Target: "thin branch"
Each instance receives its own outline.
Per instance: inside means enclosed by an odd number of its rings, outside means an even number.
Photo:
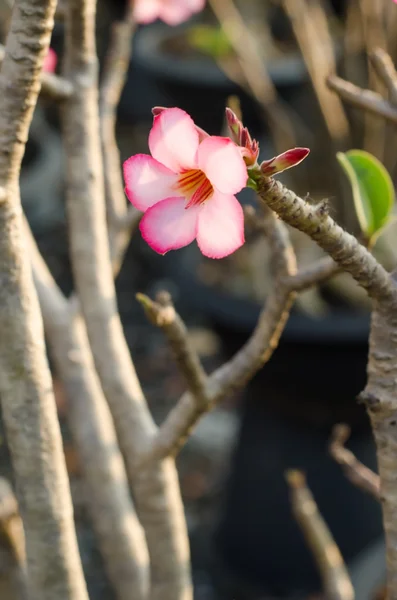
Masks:
[[[336,66],[332,39],[330,34],[326,15],[320,2],[308,2],[304,0],[282,0],[282,5],[291,22],[292,27],[310,76],[327,128],[332,139],[336,140],[338,144],[343,144],[349,138],[349,124],[341,101],[328,90],[326,84],[326,79],[330,71],[334,71]]]
[[[53,355],[57,371],[66,391],[68,402],[67,418],[82,464],[85,482],[89,493],[89,503],[87,507],[99,544],[107,573],[119,600],[130,600],[132,593],[137,600],[146,600],[148,592],[148,557],[145,539],[131,499],[123,461],[118,445],[112,418],[96,373],[84,324],[76,301],[68,302],[58,287],[40,253],[27,223],[25,232],[46,332]]]
[[[113,24],[109,48],[105,63],[103,76],[100,91],[100,127],[102,150],[104,165],[105,194],[112,262],[116,269],[118,269],[130,239],[132,228],[140,213],[131,205],[128,211],[124,189],[120,163],[120,155],[117,144],[115,129],[116,129],[117,109],[125,82],[131,57],[132,41],[136,27],[132,21],[129,7],[124,21]],[[121,227],[120,223],[127,223],[126,227]]]
[[[53,99],[54,100],[64,100],[70,97],[73,92],[73,87],[71,83],[65,79],[52,73],[43,72],[41,74],[41,88],[40,93]],[[5,48],[0,43],[0,66],[5,58]]]
[[[375,69],[379,77],[388,89],[391,105],[397,105],[397,73],[392,60],[388,53],[380,48],[376,48],[370,55],[370,58]]]
[[[338,274],[341,270],[341,268],[330,256],[319,259],[319,260],[303,269],[298,270],[297,275],[291,275],[288,282],[291,288],[292,289],[297,292],[303,291],[317,284],[320,284],[326,281],[334,275]]]
[[[363,89],[334,75],[327,78],[327,84],[329,88],[338,93],[341,98],[356,107],[366,111],[370,112],[391,122],[397,125],[397,109],[387,101],[383,99],[381,95],[372,91]]]
[[[250,339],[237,354],[208,377],[205,395],[207,403],[198,402],[196,397],[188,391],[183,395],[162,424],[149,449],[136,465],[137,473],[145,465],[175,455],[180,450],[192,429],[203,415],[232,392],[242,388],[251,378],[270,358],[278,343],[288,318],[296,294],[287,286],[285,275],[296,273],[295,256],[285,226],[272,211],[266,209],[261,227],[269,241],[271,252],[271,260],[274,266],[274,283],[272,291],[263,308],[256,327]]]
[[[188,389],[192,394],[198,404],[203,404],[207,407],[208,401],[206,393],[207,376],[203,368],[200,360],[197,354],[191,345],[186,326],[176,311],[172,303],[170,295],[166,292],[161,292],[157,298],[157,302],[152,301],[151,299],[143,294],[137,294],[137,298],[143,307],[148,318],[153,324],[163,330],[167,338],[180,369],[185,378]]]
[[[0,480],[0,529],[2,545],[10,557],[10,567],[7,574],[7,583],[10,590],[10,598],[15,596],[19,600],[29,600],[29,584],[26,565],[25,539],[22,521],[18,509],[18,505],[10,484],[7,480],[1,477]]]
[[[274,211],[288,224],[305,233],[312,239],[328,254],[335,260],[341,268],[350,273],[360,286],[366,290],[370,297],[380,299],[389,299],[397,296],[397,291],[394,283],[389,274],[377,261],[364,246],[360,244],[356,238],[345,231],[330,217],[326,206],[322,203],[316,206],[310,204],[285,187],[280,181],[263,176],[258,182],[258,195],[265,204]]]
[[[350,427],[344,424],[334,426],[329,444],[329,452],[333,459],[341,466],[346,477],[356,486],[362,489],[374,497],[378,500],[380,499],[380,481],[379,476],[370,469],[364,465],[356,458],[352,452],[344,446],[350,435]]]
[[[152,466],[150,470],[144,470],[137,475],[134,468],[139,457],[150,444],[156,429],[135,371],[124,335],[118,311],[109,250],[103,179],[101,143],[99,133],[100,127],[98,110],[97,61],[95,43],[95,0],[69,0],[66,24],[66,42],[65,69],[76,90],[71,99],[63,107],[63,119],[67,165],[67,202],[72,262],[76,285],[99,378],[113,417],[138,515],[145,531],[150,558],[151,581],[150,600],[189,600],[192,594],[187,531],[175,464],[170,460]]]
[[[0,394],[7,437],[11,453],[16,482],[17,495],[25,532],[30,591],[33,600],[87,600],[88,596],[82,570],[73,521],[73,511],[50,373],[46,357],[41,315],[31,275],[29,260],[24,244],[23,227],[18,179],[29,128],[40,87],[40,79],[44,58],[48,50],[56,4],[55,0],[15,0],[11,25],[0,75],[0,228],[2,232],[0,240],[0,322],[1,340],[0,363]]]
[[[246,215],[259,228],[269,241],[271,252],[270,260],[273,267],[273,279],[272,292],[267,299],[256,327],[250,339],[237,354],[208,377],[204,392],[205,403],[199,402],[194,394],[186,392],[169,414],[161,426],[148,452],[141,458],[136,467],[138,471],[145,465],[175,454],[180,450],[192,429],[204,413],[209,411],[232,392],[242,388],[261,367],[269,360],[277,346],[286,323],[297,292],[326,279],[335,273],[339,267],[328,257],[303,271],[297,273],[294,253],[285,224],[268,207],[262,207],[264,213],[261,220],[253,210],[245,211]]]
[[[211,8],[221,25],[236,55],[245,81],[252,94],[262,107],[270,128],[277,151],[281,152],[287,147],[296,147],[296,137],[294,129],[294,125],[288,110],[278,99],[277,91],[269,75],[264,67],[258,41],[253,38],[252,33],[247,27],[233,0],[209,0]]]
[[[293,513],[311,551],[322,578],[323,587],[327,600],[354,600],[354,590],[341,554],[327,525],[321,515],[312,494],[307,486],[303,473],[296,471],[288,471],[285,477],[290,488],[290,497]]]
[[[384,4],[382,0],[359,0],[360,12],[365,48],[367,56],[368,72],[368,88],[381,95],[383,95],[385,89],[382,81],[376,77],[376,73],[370,60],[370,54],[373,48],[378,47],[386,48],[387,44],[383,19],[384,19]],[[385,135],[386,131],[384,121],[380,121],[371,113],[364,113],[364,148],[375,155],[383,162],[385,146]]]

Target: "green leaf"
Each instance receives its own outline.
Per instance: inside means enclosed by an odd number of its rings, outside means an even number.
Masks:
[[[393,207],[395,195],[393,183],[387,170],[379,160],[369,153],[361,150],[351,150],[345,153],[337,152],[337,159],[344,170],[351,184],[356,213],[362,231],[370,239],[387,224]]]
[[[228,38],[221,27],[202,24],[198,24],[190,27],[187,33],[188,40],[192,47],[210,56],[215,59],[220,59],[231,55],[233,51]]]

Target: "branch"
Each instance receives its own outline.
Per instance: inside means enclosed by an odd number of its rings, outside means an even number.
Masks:
[[[370,58],[375,69],[379,77],[385,85],[389,93],[391,105],[397,105],[397,73],[390,55],[379,47],[370,54]]]
[[[280,152],[287,147],[294,147],[296,139],[294,127],[289,110],[278,100],[277,91],[271,79],[264,66],[260,51],[260,41],[255,40],[235,4],[234,0],[210,0],[210,5],[229,41],[237,57],[243,77],[250,91],[263,109],[265,117],[268,122],[276,148]],[[299,120],[298,116],[294,114],[295,122]]]
[[[338,274],[341,270],[340,266],[330,257],[328,256],[319,260],[303,269],[301,269],[294,275],[289,276],[289,284],[292,289],[297,292],[303,291],[313,286],[324,282],[334,275]]]
[[[75,89],[74,96],[63,106],[63,121],[67,162],[67,202],[72,262],[76,286],[99,379],[112,414],[139,518],[145,531],[150,556],[151,574],[151,600],[189,600],[192,592],[190,575],[188,538],[175,465],[172,461],[160,463],[136,475],[134,468],[139,457],[149,446],[156,429],[135,371],[124,335],[118,311],[109,250],[105,205],[98,107],[97,60],[95,45],[95,0],[69,0],[68,5],[65,65],[68,77]]]
[[[0,533],[2,550],[5,552],[8,564],[3,566],[2,571],[6,571],[4,579],[5,586],[9,592],[9,597],[21,600],[29,600],[29,583],[26,568],[25,540],[23,526],[19,512],[17,502],[12,490],[11,486],[7,480],[1,477],[0,480]]]
[[[50,373],[47,363],[41,317],[24,245],[18,178],[29,129],[40,86],[40,79],[44,58],[48,50],[56,0],[16,0],[14,6],[0,78],[0,226],[2,234],[0,241],[0,321],[1,339],[0,362],[0,394],[6,431],[15,475],[18,500],[25,531],[30,590],[33,600],[87,600],[87,593],[82,570],[74,527],[72,505]]]
[[[397,125],[397,108],[393,107],[388,101],[384,100],[380,94],[372,91],[363,89],[332,74],[327,80],[327,85],[334,91],[338,93],[340,97],[351,104],[356,107],[372,113],[377,116],[385,119]]]
[[[54,100],[64,100],[70,97],[73,92],[73,87],[70,82],[55,74],[42,71],[41,76],[41,86],[40,93],[53,99]],[[5,57],[5,48],[0,43],[0,67]]]
[[[290,496],[293,513],[311,551],[322,577],[323,587],[327,600],[354,600],[354,590],[341,554],[327,526],[320,513],[313,497],[306,483],[303,473],[296,471],[288,471],[285,476],[290,489]]]
[[[334,96],[327,88],[326,79],[330,71],[335,70],[335,60],[333,44],[327,21],[327,17],[320,2],[308,2],[304,0],[283,0],[282,5],[289,18],[297,41],[309,73],[324,119],[327,128],[331,137],[339,143],[344,143],[349,136],[349,124],[343,106],[338,97]]]
[[[380,483],[379,476],[370,469],[364,465],[355,457],[353,453],[344,446],[350,435],[350,429],[347,425],[342,424],[334,426],[329,445],[329,452],[333,459],[341,466],[346,477],[356,486],[362,489],[377,499],[380,500]]]
[[[275,267],[273,291],[266,300],[257,325],[250,339],[237,354],[208,377],[204,396],[207,403],[199,402],[193,394],[186,392],[170,412],[160,428],[149,449],[141,458],[136,467],[137,472],[146,465],[176,454],[183,445],[190,432],[202,416],[232,392],[242,388],[251,378],[270,358],[277,345],[289,315],[295,296],[285,281],[288,274],[295,274],[296,270],[295,258],[285,226],[272,211],[266,209],[261,228],[268,238],[271,250],[271,260]]]
[[[370,297],[380,299],[389,299],[395,297],[397,293],[395,286],[389,274],[355,237],[343,230],[328,214],[327,208],[322,203],[316,206],[310,204],[285,187],[279,181],[263,176],[258,182],[258,195],[265,204],[273,210],[288,224],[305,233],[312,239],[344,270],[350,273],[357,282],[366,290]]]
[[[162,292],[158,297],[157,302],[154,302],[148,297],[143,294],[137,294],[137,298],[143,307],[148,318],[152,323],[163,330],[168,340],[177,362],[186,381],[188,389],[194,397],[197,404],[203,404],[206,408],[208,401],[206,390],[207,377],[200,360],[190,343],[186,327],[182,320],[175,310],[172,303],[171,298],[168,293]]]
[[[148,557],[145,539],[131,500],[123,460],[119,449],[111,415],[96,373],[84,324],[75,303],[71,304],[63,295],[49,271],[37,247],[27,222],[25,231],[35,282],[43,317],[45,329],[53,355],[57,371],[65,388],[68,401],[67,418],[82,464],[90,501],[87,507],[104,561],[105,568],[119,600],[130,600],[132,593],[137,600],[145,600],[148,592]]]
[[[129,242],[132,229],[140,213],[131,205],[128,212],[120,164],[120,157],[115,133],[117,114],[117,109],[125,82],[131,57],[132,41],[135,29],[135,25],[132,21],[129,7],[124,21],[113,24],[112,28],[110,44],[104,67],[104,72],[100,92],[100,126],[102,150],[104,165],[105,195],[107,211],[112,262],[117,270],[118,269]]]

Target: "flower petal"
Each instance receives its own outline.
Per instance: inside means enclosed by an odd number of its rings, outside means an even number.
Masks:
[[[160,18],[169,25],[174,26],[179,24],[185,21],[195,13],[200,11],[204,8],[205,0],[168,0],[167,2],[163,2],[160,13]]]
[[[161,10],[161,4],[160,0],[135,0],[133,7],[133,18],[136,23],[141,24],[147,24],[152,22],[159,18],[159,14]]]
[[[124,162],[123,167],[126,194],[131,203],[139,210],[145,211],[158,202],[175,194],[173,187],[177,181],[177,176],[169,169],[148,155],[143,154],[139,154],[129,158]]]
[[[196,238],[197,224],[197,219],[200,208],[194,207],[187,209],[185,199],[174,197],[170,197],[158,203],[147,210],[140,223],[140,229],[142,236],[152,249],[161,254],[164,254],[169,251],[181,248],[191,243]]]
[[[223,137],[211,136],[202,141],[198,150],[198,166],[206,175],[216,189],[223,194],[235,194],[245,187],[248,178],[247,169],[241,154],[241,150],[235,144],[231,139]]]
[[[198,217],[197,241],[199,248],[204,255],[210,258],[222,258],[232,253],[244,244],[244,216],[242,207],[235,196],[222,194],[216,191],[213,196],[203,205]]]
[[[181,172],[181,170],[188,168],[194,168],[196,165],[196,156],[199,143],[199,136],[194,123],[190,116],[184,111],[178,108],[170,108],[164,110],[158,115],[154,117],[154,123],[149,135],[149,146],[152,156],[157,160],[175,172]]]
[[[50,47],[46,56],[44,60],[43,68],[43,72],[54,73],[57,65],[58,59],[56,52]]]

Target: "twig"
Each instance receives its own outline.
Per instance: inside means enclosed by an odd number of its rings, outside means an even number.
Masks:
[[[150,600],[189,600],[192,592],[189,559],[189,547],[183,508],[175,465],[171,460],[153,465],[151,469],[135,474],[135,465],[140,455],[150,444],[156,429],[135,371],[124,335],[118,311],[109,250],[104,193],[99,118],[97,100],[97,60],[95,46],[95,0],[69,0],[68,5],[65,65],[68,77],[74,85],[75,93],[63,107],[63,120],[67,161],[67,200],[72,262],[76,285],[99,378],[113,417],[130,484],[136,504],[137,512],[145,532],[150,558],[151,583]]]
[[[0,226],[2,232],[0,243],[0,322],[1,340],[0,363],[0,394],[6,431],[15,474],[17,495],[25,532],[30,591],[33,600],[87,600],[88,596],[82,570],[74,527],[72,504],[49,369],[46,357],[43,330],[39,307],[31,275],[28,255],[24,246],[18,179],[29,128],[40,87],[40,74],[49,44],[56,2],[52,0],[15,0],[0,78]]]
[[[259,49],[259,46],[253,38],[233,0],[210,0],[210,5],[235,52],[243,75],[249,89],[263,109],[270,126],[277,152],[282,152],[286,148],[296,146],[296,139],[293,122],[288,111],[280,102],[277,97],[277,91],[264,66]]]
[[[389,274],[377,261],[364,246],[360,244],[356,238],[345,231],[329,216],[327,207],[322,204],[315,206],[310,204],[285,187],[280,181],[263,176],[258,182],[258,195],[267,206],[273,210],[289,225],[305,233],[310,237],[346,271],[366,290],[370,297],[380,299],[388,299],[395,298],[397,294],[396,288]]]
[[[335,61],[333,43],[329,30],[326,16],[320,2],[308,2],[304,0],[283,0],[282,5],[291,22],[292,27],[310,75],[317,98],[327,127],[331,137],[340,145],[345,143],[349,136],[349,124],[342,104],[339,99],[331,94],[326,85],[326,78],[330,71],[335,71]]]
[[[7,580],[6,584],[10,592],[10,597],[18,598],[18,600],[29,600],[29,585],[26,567],[25,539],[22,521],[19,512],[17,502],[12,490],[11,486],[7,480],[1,477],[0,480],[0,530],[2,545],[10,558],[10,567],[7,571]]]
[[[188,392],[183,395],[162,424],[148,451],[140,459],[136,466],[138,473],[143,466],[176,454],[181,448],[190,432],[202,416],[232,392],[242,388],[250,379],[270,358],[277,345],[289,315],[289,311],[293,303],[295,295],[285,282],[285,275],[296,273],[295,256],[285,226],[272,211],[266,210],[261,226],[263,231],[268,237],[271,250],[271,261],[275,264],[273,289],[263,308],[257,325],[250,339],[237,354],[208,377],[205,393],[206,404],[198,403],[194,395]]]
[[[370,60],[370,54],[375,47],[381,47],[386,48],[386,43],[385,29],[383,23],[383,17],[384,5],[383,0],[359,0],[361,18],[363,30],[364,41],[367,55],[368,71],[368,88],[373,90],[381,95],[384,93],[384,83],[376,77],[376,73]],[[383,162],[385,147],[385,123],[373,118],[373,115],[366,113],[364,116],[365,121],[364,134],[364,148],[376,156]]]
[[[375,69],[378,75],[386,86],[388,90],[391,104],[397,105],[397,73],[391,58],[386,51],[380,48],[376,48],[370,55],[370,58]]]
[[[109,49],[106,59],[100,91],[100,125],[102,152],[104,165],[105,194],[112,262],[115,268],[118,269],[129,242],[132,229],[140,213],[131,205],[127,212],[127,205],[124,189],[120,163],[120,157],[115,132],[117,113],[117,108],[125,82],[130,62],[133,35],[135,30],[135,26],[130,17],[130,11],[128,7],[125,21],[113,24]]]
[[[105,568],[119,600],[130,600],[132,592],[136,600],[146,600],[148,592],[148,554],[143,532],[132,503],[122,457],[118,447],[113,421],[96,373],[84,324],[76,300],[68,302],[54,280],[37,247],[27,222],[25,232],[46,333],[57,371],[65,388],[68,402],[67,418],[82,464],[85,481],[89,495],[87,510],[92,520],[104,561]]]
[[[312,494],[307,486],[303,473],[291,470],[286,472],[286,479],[290,489],[290,496],[293,513],[311,551],[322,578],[323,587],[327,600],[354,600],[354,591],[342,556],[326,524],[319,511]]]
[[[380,481],[379,476],[370,469],[364,465],[356,458],[352,452],[344,446],[350,435],[350,427],[344,424],[334,425],[329,445],[329,452],[332,457],[342,468],[345,475],[353,484],[362,489],[377,499],[380,500]]]
[[[52,73],[48,73],[43,71],[41,75],[41,88],[40,92],[44,95],[56,100],[64,100],[70,97],[73,92],[73,87],[71,83],[65,79]],[[5,50],[4,46],[0,45],[0,65],[2,64],[5,54]]]
[[[369,112],[379,117],[381,117],[397,125],[397,109],[387,101],[383,99],[381,95],[372,91],[363,89],[334,75],[327,78],[327,85],[334,91],[338,93],[341,98],[356,107]]]
[[[327,256],[310,265],[303,269],[298,270],[297,275],[291,275],[288,282],[291,288],[297,292],[303,291],[313,286],[313,285],[322,283],[334,275],[338,274],[341,270],[340,266],[332,259],[328,256]]]
[[[163,330],[171,347],[181,371],[185,378],[188,389],[192,394],[198,404],[202,404],[206,407],[208,403],[206,392],[207,377],[200,360],[189,341],[187,328],[173,306],[170,295],[166,292],[161,292],[157,298],[157,302],[152,301],[151,299],[143,294],[137,294],[137,298],[143,307],[148,318],[152,323]]]

